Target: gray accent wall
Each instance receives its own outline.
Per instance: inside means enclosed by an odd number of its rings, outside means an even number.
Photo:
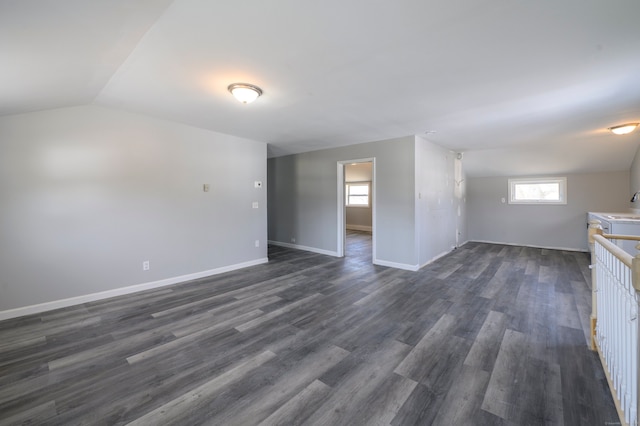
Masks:
[[[277,243],[289,244],[337,254],[338,241],[337,214],[337,162],[375,157],[375,215],[374,232],[376,240],[376,252],[375,263],[413,269],[450,250],[455,243],[457,217],[451,200],[454,196],[453,179],[453,153],[415,136],[393,139],[268,159],[269,195],[269,239]],[[419,191],[425,195],[418,203]]]
[[[413,200],[414,186],[414,136],[367,143],[268,159],[269,240],[277,242],[311,248],[337,254],[338,242],[337,207],[337,161],[355,160],[375,157],[376,210],[377,258],[382,261],[405,265],[415,265],[417,261],[414,250],[414,204]]]
[[[165,121],[93,106],[85,106],[0,117],[0,312],[48,302],[263,261],[267,258],[266,188],[254,189],[254,181],[266,182],[266,144]],[[141,263],[147,259],[151,270],[143,271]],[[203,184],[209,184],[209,192],[203,192]]]
[[[567,205],[521,205],[508,203],[508,177],[486,177],[468,178],[468,235],[470,240],[566,249],[588,250],[586,223],[586,215],[587,211],[614,212],[628,212],[630,194],[629,189],[629,171],[567,175]],[[507,202],[502,203],[503,196]]]

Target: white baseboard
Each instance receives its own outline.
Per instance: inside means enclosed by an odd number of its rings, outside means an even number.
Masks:
[[[543,246],[524,244],[514,243],[500,242],[484,240],[469,240],[472,242],[484,243],[493,244],[513,246],[518,246],[534,248],[542,249],[557,250],[565,251],[588,252],[588,250],[583,248],[577,248],[555,247]]]
[[[359,225],[351,224],[346,224],[346,229],[348,230],[352,230],[368,232],[372,232],[372,227],[370,226]]]
[[[3,320],[38,313],[85,303],[133,293],[141,291],[153,289],[215,275],[269,262],[267,257],[259,259],[200,272],[174,277],[156,281],[128,286],[96,293],[79,296],[58,300],[2,311],[0,311],[0,320]]]
[[[312,252],[320,254],[327,255],[335,257],[339,257],[337,251],[332,251],[299,245],[295,244],[276,241],[269,240],[267,244],[289,248],[295,249]]]
[[[374,259],[373,264],[381,266],[391,267],[393,268],[405,270],[414,271],[414,272],[419,270],[419,265],[414,265],[392,262],[378,259]]]
[[[337,257],[337,252],[314,248],[300,245],[269,240],[268,243],[272,245],[295,249],[303,250],[326,255]],[[419,269],[418,265],[412,265],[393,262],[386,261],[384,260],[374,259],[372,263],[376,265],[389,267],[406,270],[412,271],[416,271]]]

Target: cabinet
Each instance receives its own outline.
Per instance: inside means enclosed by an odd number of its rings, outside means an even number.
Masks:
[[[596,213],[590,212],[588,215],[588,220],[596,219],[600,221],[604,233],[608,234],[627,235],[631,235],[640,236],[640,217],[637,215],[622,213]],[[612,240],[615,244],[631,255],[635,256],[640,253],[635,247],[640,241],[626,240]]]

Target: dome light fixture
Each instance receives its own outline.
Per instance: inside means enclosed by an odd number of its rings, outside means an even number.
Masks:
[[[632,132],[637,128],[640,123],[628,123],[624,124],[608,128],[611,132],[617,135],[622,135],[627,134]]]
[[[255,101],[258,97],[262,95],[262,90],[257,86],[245,83],[234,83],[228,86],[229,92],[239,101],[245,104]]]

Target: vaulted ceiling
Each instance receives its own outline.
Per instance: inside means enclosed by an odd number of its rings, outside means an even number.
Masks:
[[[605,128],[640,118],[640,0],[574,0],[538,1],[488,0],[328,0],[313,2],[294,0],[0,0],[0,114],[7,115],[75,105],[94,104],[140,113],[268,143],[270,157],[415,134],[455,151],[464,152],[465,169],[470,176],[544,174],[628,170],[640,139],[640,130],[625,136],[612,136]],[[251,105],[241,105],[227,91],[228,84],[245,81],[260,86],[265,94]]]

